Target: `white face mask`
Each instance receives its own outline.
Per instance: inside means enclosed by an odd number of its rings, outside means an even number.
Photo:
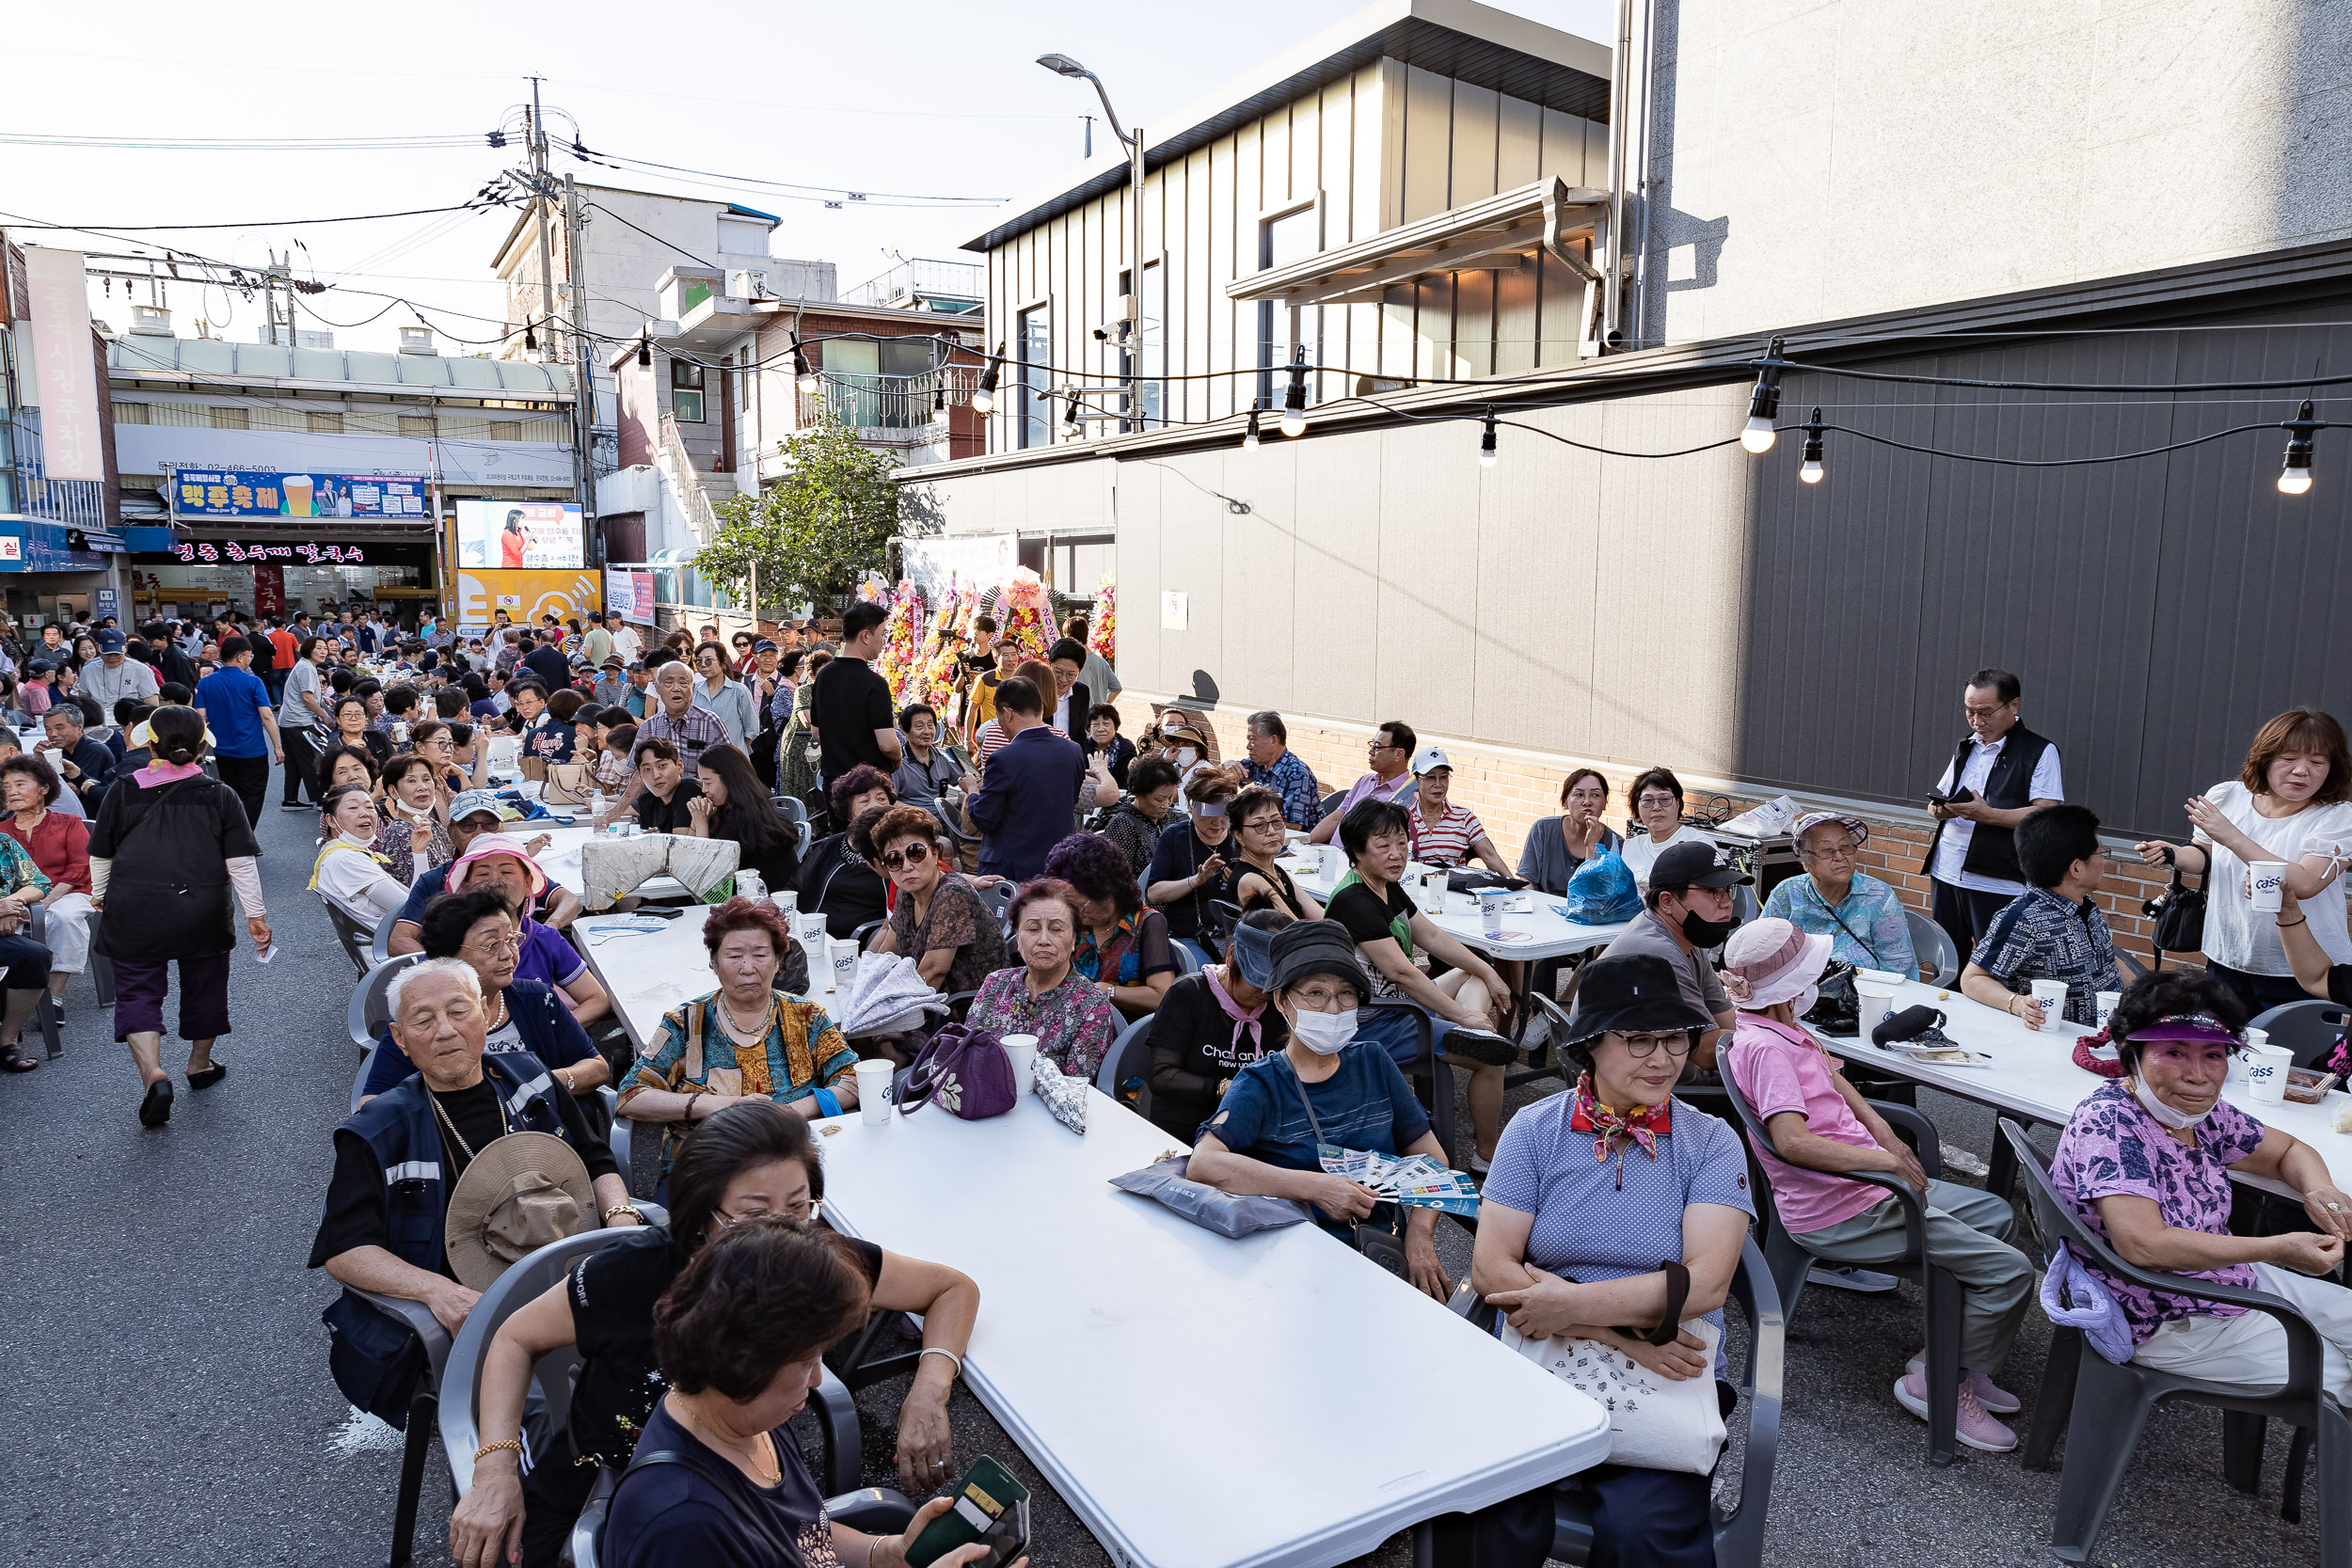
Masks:
[[[2165,1128],[2174,1131],[2192,1129],[2201,1126],[2212,1113],[2210,1109],[2205,1113],[2190,1116],[2163,1101],[2135,1073],[2129,1080],[2134,1095],[2144,1109]]]
[[[1291,1023],[1292,1032],[1311,1053],[1326,1056],[1335,1054],[1354,1040],[1357,1030],[1357,1014],[1353,1011],[1335,1013],[1301,1010]]]
[[[1177,749],[1174,755],[1177,766],[1182,769],[1188,769],[1198,762],[1199,756],[1197,750],[1189,746],[1184,746]]]

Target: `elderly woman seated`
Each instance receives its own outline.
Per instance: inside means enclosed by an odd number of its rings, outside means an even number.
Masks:
[[[642,1223],[604,1139],[589,1126],[573,1098],[527,1053],[485,1054],[489,1015],[475,970],[456,959],[426,959],[402,972],[389,985],[392,1038],[418,1071],[360,1107],[334,1132],[335,1164],[310,1260],[345,1287],[419,1302],[453,1336],[461,1327],[479,1292],[458,1283],[446,1250],[445,1200],[478,1150],[512,1132],[536,1132],[560,1137],[579,1154],[592,1180],[595,1205],[606,1226]],[[347,1291],[324,1316],[336,1343],[329,1361],[340,1388],[354,1403],[377,1415],[405,1419],[422,1356],[408,1364],[414,1338],[388,1328],[378,1310]]]
[[[897,897],[887,925],[873,938],[868,950],[914,958],[925,982],[946,994],[975,990],[1004,963],[1004,943],[999,921],[968,877],[953,870],[939,819],[920,805],[892,805],[867,832],[878,861],[896,887]]]
[[[801,909],[827,916],[828,935],[848,939],[861,927],[884,918],[888,911],[884,880],[874,865],[874,847],[855,832],[869,814],[884,811],[897,802],[889,778],[871,766],[860,764],[835,779],[829,793],[831,818],[838,831],[815,842],[801,866],[798,887]]]
[[[657,1045],[640,1057],[620,1089],[619,1112],[632,1120],[664,1124],[662,1167],[665,1177],[691,1125],[737,1101],[768,1098],[808,1119],[838,1116],[857,1103],[853,1069],[857,1057],[832,1019],[817,1004],[773,990],[773,982],[794,944],[777,907],[766,900],[734,897],[711,910],[704,926],[704,943],[721,988],[665,1014]]]
[[[1792,829],[1792,841],[1804,876],[1785,879],[1773,887],[1763,907],[1763,916],[1787,920],[1804,932],[1831,938],[1833,958],[1851,965],[1917,977],[1917,961],[1902,905],[1889,884],[1857,868],[1856,854],[1869,837],[1867,825],[1857,816],[1825,812],[1800,816]]]
[[[1145,905],[1139,885],[1126,874],[1126,862],[1115,846],[1097,834],[1082,832],[1064,837],[1047,853],[1041,874],[1068,884],[1080,896],[1079,931],[1072,961],[1076,974],[1099,985],[1111,1004],[1130,1020],[1153,1012],[1174,979],[1176,967],[1167,917]]]
[[[484,1456],[475,1465],[473,1485],[451,1517],[451,1556],[457,1564],[505,1564],[519,1548],[523,1568],[554,1568],[601,1465],[625,1468],[666,1386],[649,1338],[656,1306],[696,1253],[736,1227],[771,1218],[812,1223],[823,1192],[823,1170],[806,1121],[763,1100],[723,1108],[694,1129],[672,1172],[670,1225],[583,1257],[555,1284],[501,1323],[484,1357],[478,1402]],[[947,1399],[977,1318],[978,1288],[955,1270],[822,1231],[843,1251],[868,1288],[875,1312],[913,1312],[922,1317],[923,1353],[899,1410],[895,1459],[901,1487],[912,1495],[932,1490],[955,1473]],[[524,1468],[519,1439],[534,1366],[540,1357],[567,1345],[579,1345],[584,1358],[571,1391],[568,1429]]]
[[[1564,895],[1573,876],[1585,863],[1611,849],[1622,850],[1623,837],[1606,827],[1601,816],[1608,803],[1609,786],[1606,778],[1595,769],[1581,767],[1567,774],[1561,790],[1562,816],[1539,820],[1530,829],[1518,867],[1518,875],[1553,896]]]
[[[1705,1339],[1686,1325],[1661,1344],[1639,1331],[1664,1330],[1670,1286],[1660,1259],[1677,1260],[1690,1274],[1681,1323],[1704,1319],[1722,1337],[1722,1312],[1753,1213],[1744,1154],[1728,1125],[1671,1096],[1700,1035],[1713,1021],[1683,998],[1668,962],[1653,955],[1596,958],[1583,969],[1576,1017],[1582,1038],[1565,1043],[1564,1056],[1580,1073],[1574,1088],[1527,1106],[1505,1130],[1484,1188],[1470,1281],[1527,1339],[1565,1338],[1597,1341],[1673,1383],[1712,1374]],[[1608,1465],[1578,1478],[1597,1497],[1594,1560],[1679,1568],[1712,1568],[1708,1476]]]
[[[552,885],[525,845],[499,832],[481,832],[469,839],[463,854],[447,867],[442,885],[452,893],[485,887],[500,892],[517,915],[521,946],[516,976],[551,985],[562,996],[583,1026],[612,1011],[611,997],[579,953],[551,923],[537,920],[532,912]],[[566,904],[576,911],[578,901],[558,888],[557,907]],[[420,874],[420,884],[434,874],[430,871]]]
[[[1077,973],[1073,964],[1086,899],[1067,883],[1041,877],[1023,885],[1009,906],[1015,953],[1022,966],[999,971],[985,979],[966,1017],[971,1028],[1036,1036],[1040,1051],[1067,1076],[1092,1079],[1118,1031],[1119,1018],[1105,988]]]
[[[1326,1228],[1345,1236],[1364,1221],[1394,1230],[1396,1214],[1365,1187],[1320,1168],[1318,1145],[1387,1155],[1426,1154],[1442,1164],[1448,1159],[1427,1115],[1386,1050],[1356,1039],[1358,1013],[1366,987],[1354,942],[1345,928],[1331,921],[1295,922],[1272,935],[1267,990],[1289,1037],[1281,1051],[1263,1056],[1234,1073],[1214,1116],[1200,1129],[1188,1169],[1190,1179],[1230,1193],[1292,1198],[1314,1205]],[[1453,1291],[1433,1243],[1436,1211],[1415,1207],[1404,1220],[1403,1244],[1411,1282],[1441,1302]]]
[[[411,882],[394,877],[384,857],[375,848],[382,823],[368,787],[358,784],[344,784],[329,789],[322,805],[323,826],[328,835],[318,853],[308,887],[365,928],[373,928],[386,914],[396,914],[408,899]],[[431,824],[410,825],[412,845],[421,851],[431,844]]]
[[[56,808],[66,794],[55,770],[43,758],[17,752],[0,757],[0,795],[9,815],[0,818],[0,830],[24,848],[51,886],[38,900],[46,914],[45,941],[50,952],[49,993],[53,1001],[61,999],[68,980],[87,967],[92,914],[88,823],[84,819]]]
[[[2014,1245],[2016,1212],[2006,1196],[1927,1177],[1915,1155],[1844,1077],[1841,1067],[1796,1020],[1831,957],[1829,938],[1806,934],[1781,919],[1763,919],[1735,930],[1724,945],[1726,972],[1744,994],[1725,1062],[1734,1081],[1772,1134],[1777,1156],[1757,1149],[1782,1225],[1808,1253],[1832,1264],[1868,1266],[1898,1262],[1907,1252],[1905,1207],[1898,1196],[1840,1173],[1869,1170],[1901,1176],[1926,1201],[1925,1234],[1930,1260],[1954,1275],[1963,1291],[1957,1428],[1958,1440],[1981,1451],[2003,1452],[2015,1447],[2015,1434],[1994,1415],[2017,1411],[2020,1401],[1993,1383],[2010,1354],[2034,1287],[2033,1265]],[[1926,1420],[1929,1405],[1924,1348],[1912,1356],[1892,1392],[1903,1408]]]
[[[631,1467],[611,1499],[603,1559],[617,1568],[789,1568],[834,1563],[901,1564],[924,1528],[952,1505],[946,1497],[924,1504],[900,1538],[869,1536],[827,1518],[822,1497],[787,1426],[821,1378],[824,1350],[862,1323],[875,1302],[868,1279],[840,1240],[781,1218],[758,1217],[738,1223],[699,1250],[653,1308],[651,1346],[667,1390],[644,1427],[637,1451],[675,1453],[679,1463]],[[958,1568],[988,1555],[988,1546],[975,1542],[934,1559],[942,1568]]]
[[[1240,876],[1239,856],[1232,832],[1231,804],[1247,784],[1241,769],[1209,766],[1190,773],[1182,790],[1190,806],[1186,817],[1163,829],[1141,882],[1151,903],[1164,910],[1169,932],[1176,938],[1200,941],[1213,922],[1212,903],[1236,901]]]
[[[611,1069],[558,994],[547,983],[516,977],[521,942],[515,913],[502,894],[486,888],[442,896],[427,908],[421,926],[422,951],[430,958],[456,958],[474,970],[488,1007],[485,1051],[491,1053],[527,1052],[575,1097],[586,1096],[611,1080]],[[362,1092],[369,1097],[382,1094],[416,1071],[388,1027],[377,1045]],[[604,1111],[599,1101],[586,1107],[593,1124],[603,1125]]]
[[[1179,795],[1179,776],[1174,766],[1167,757],[1154,755],[1137,759],[1130,768],[1128,792],[1100,821],[1098,832],[1120,849],[1129,861],[1133,875],[1140,879],[1152,861]]]
[[[2322,1386],[2340,1404],[2352,1403],[2352,1291],[2326,1278],[2342,1265],[2352,1227],[2352,1197],[2334,1186],[2320,1152],[2221,1099],[2231,1053],[2243,1039],[2244,1008],[2233,988],[2201,970],[2173,970],[2148,975],[2124,990],[2108,1022],[2123,1072],[2079,1102],[2059,1139],[2050,1174],[2056,1191],[2124,1260],[2142,1269],[2177,1273],[2281,1297],[2312,1323],[2323,1342]],[[2141,1365],[2257,1391],[2284,1384],[2289,1369],[2286,1332],[2273,1317],[2106,1278]],[[2300,1196],[2312,1228],[2257,1237],[2229,1234],[2233,1172],[2285,1185]]]
[[[1292,923],[1293,916],[1266,908],[1246,914],[1230,940],[1222,961],[1173,981],[1152,1015],[1150,1034],[1151,1119],[1165,1132],[1187,1141],[1194,1139],[1242,1069],[1285,1048],[1289,1030],[1265,990],[1271,975],[1271,936]]]

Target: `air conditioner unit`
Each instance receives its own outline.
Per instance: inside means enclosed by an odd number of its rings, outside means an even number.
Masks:
[[[768,271],[754,269],[736,269],[729,274],[729,293],[732,297],[743,299],[757,299],[771,296],[771,293]]]
[[[433,330],[422,325],[405,325],[400,328],[399,352],[404,355],[434,356],[437,353]]]
[[[134,304],[131,309],[131,323],[130,331],[131,335],[162,337],[167,338],[174,335],[169,309],[151,305]]]

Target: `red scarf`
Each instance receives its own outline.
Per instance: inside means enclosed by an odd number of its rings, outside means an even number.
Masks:
[[[1596,1101],[1590,1072],[1581,1075],[1571,1098],[1569,1123],[1571,1131],[1593,1133],[1596,1161],[1606,1161],[1613,1151],[1618,1159],[1616,1188],[1622,1190],[1623,1155],[1628,1147],[1637,1145],[1654,1161],[1658,1158],[1657,1138],[1670,1133],[1671,1100],[1624,1115]]]

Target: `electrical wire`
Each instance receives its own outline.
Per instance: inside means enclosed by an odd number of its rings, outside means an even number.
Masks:
[[[470,202],[453,206],[328,217],[183,224],[139,224],[76,225],[25,221],[18,221],[11,226],[24,229],[90,233],[179,231],[251,229],[329,225],[482,210],[483,206]],[[492,206],[507,203],[491,201]]]
[[[1867,371],[1822,365],[1767,356],[1746,363],[1760,372],[1768,370],[1794,371],[1832,377],[1890,383],[1994,390],[2025,390],[2099,393],[2255,390],[2285,390],[2320,386],[2352,384],[2352,373],[2272,380],[2192,383],[2116,383],[2099,384],[1991,380]]]
[[[2007,458],[1982,453],[1950,451],[1906,442],[1855,428],[1826,422],[1818,427],[1822,431],[1850,435],[1861,440],[1931,456],[2005,467],[2031,468],[2058,468],[2122,462],[2181,451],[2238,435],[2258,431],[2277,433],[2283,427],[2279,421],[2243,424],[2167,444],[2126,452],[2058,459],[2031,459]],[[1805,424],[1784,427],[1800,433],[1814,428]],[[2312,429],[2334,428],[2324,422],[2314,422]]]
[[[398,151],[483,147],[484,135],[480,133],[407,136],[294,137],[132,137],[71,135],[36,133],[0,133],[0,145],[69,147],[143,151],[178,150],[211,152],[249,150],[269,152],[389,150]]]
[[[590,153],[628,166],[674,174],[692,175],[737,184],[745,184],[791,192],[814,192],[863,201],[878,198],[886,201],[909,201],[946,205],[997,206],[1007,198],[1000,197],[968,197],[859,190],[798,182],[781,182],[657,163],[610,151],[595,151]]]

